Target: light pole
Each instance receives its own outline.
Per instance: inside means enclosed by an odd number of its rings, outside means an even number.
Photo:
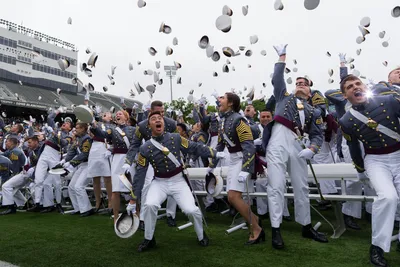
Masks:
[[[172,79],[176,74],[177,68],[174,66],[164,66],[164,71],[165,69],[166,74],[170,79],[170,85],[171,101],[171,105],[172,103],[173,98],[172,85]]]

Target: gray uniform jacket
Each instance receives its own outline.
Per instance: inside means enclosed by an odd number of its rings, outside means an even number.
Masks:
[[[310,143],[310,147],[314,147],[318,151],[323,142],[323,134],[321,128],[322,122],[321,113],[319,110],[308,104],[306,100],[299,99],[302,101],[301,105],[304,110],[305,120],[303,129],[301,126],[299,111],[299,107],[297,104],[297,99],[295,95],[288,93],[284,77],[285,63],[281,62],[276,63],[272,81],[274,88],[274,94],[276,101],[274,120],[264,128],[263,137],[263,150],[266,150],[271,134],[274,123],[277,122],[287,127],[296,133],[296,128],[298,128],[301,133],[305,132],[309,134]]]
[[[349,147],[351,156],[355,166],[358,172],[364,172],[364,163],[360,146],[359,140],[363,143],[365,154],[388,154],[400,149],[400,140],[395,139],[377,130],[376,125],[380,124],[390,129],[395,132],[400,133],[399,119],[400,117],[400,96],[389,95],[387,96],[377,96],[360,105],[353,106],[354,110],[359,112],[369,119],[368,123],[362,122],[348,111],[339,121],[341,127],[345,138]]]
[[[126,156],[125,162],[130,165],[133,163],[137,153],[139,152],[139,149],[142,144],[142,140],[148,141],[151,137],[151,130],[148,124],[148,119],[146,119],[138,124],[136,128],[135,133],[133,136],[133,141],[130,145],[129,150]],[[165,132],[173,133],[177,131],[176,127],[176,123],[177,122],[172,119],[165,117],[164,118],[164,122]]]
[[[89,128],[94,135],[104,139],[105,138],[110,142],[113,144],[113,149],[112,153],[115,154],[125,154],[127,153],[129,148],[126,144],[124,140],[125,135],[128,139],[130,147],[131,146],[133,142],[133,138],[135,131],[135,127],[124,125],[109,125],[109,128],[108,128],[104,130],[100,127],[98,126]],[[121,130],[122,134],[118,131],[117,126]]]
[[[182,137],[177,133],[169,133],[167,132],[158,137],[154,137],[154,139],[169,150],[169,153],[172,153],[181,164],[178,168],[168,157],[165,153],[154,146],[150,140],[146,141],[140,148],[137,161],[137,167],[133,183],[134,193],[136,197],[140,198],[146,174],[149,164],[151,164],[154,169],[154,176],[160,178],[170,178],[182,172],[183,170],[183,163],[181,158],[181,154],[191,154],[203,157],[206,157],[214,159],[216,154],[214,150],[207,146],[200,143],[192,142]]]
[[[92,140],[89,135],[85,135],[77,138],[75,142],[72,143],[68,150],[67,155],[65,159],[66,162],[70,162],[70,163],[73,167],[77,167],[80,164],[88,161],[89,154],[92,142]]]
[[[242,171],[252,174],[254,173],[255,149],[252,132],[250,127],[247,121],[243,116],[236,112],[231,111],[221,114],[221,119],[219,127],[218,143],[216,148],[218,152],[222,152],[226,146],[230,153],[243,152]]]

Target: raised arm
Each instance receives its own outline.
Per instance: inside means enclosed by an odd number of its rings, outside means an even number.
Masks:
[[[287,91],[286,84],[284,78],[284,72],[286,64],[285,62],[286,60],[286,49],[287,45],[282,45],[278,46],[273,46],[276,51],[279,57],[279,61],[275,64],[274,71],[272,81],[272,83],[274,87],[274,95],[276,99],[276,101],[281,101],[285,96],[286,93],[287,95]]]

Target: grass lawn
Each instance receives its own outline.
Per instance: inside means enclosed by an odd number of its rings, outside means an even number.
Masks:
[[[206,248],[200,247],[197,243],[193,227],[178,232],[173,228],[167,227],[165,220],[160,220],[157,225],[155,236],[157,243],[157,249],[142,253],[137,253],[136,248],[143,238],[143,232],[139,231],[131,239],[120,239],[114,234],[113,222],[107,215],[96,215],[85,218],[68,215],[60,215],[56,213],[46,214],[19,213],[12,215],[0,217],[0,260],[23,266],[83,266],[87,267],[98,266],[214,266],[305,266],[310,267],[369,266],[369,260],[368,254],[371,233],[369,224],[364,220],[360,221],[363,231],[348,231],[339,239],[334,240],[330,239],[328,244],[321,244],[301,237],[301,226],[294,222],[285,222],[282,226],[282,232],[286,247],[283,251],[278,251],[272,248],[269,220],[264,220],[264,225],[266,229],[267,239],[265,243],[249,247],[244,246],[247,236],[247,230],[240,230],[228,236],[224,233],[231,221],[230,217],[217,214],[208,214],[208,221],[209,227],[207,231],[210,238],[210,246]],[[400,266],[400,253],[395,251],[395,243],[392,243],[392,250],[386,257],[392,266]],[[178,225],[186,223],[185,215],[178,213]],[[323,223],[320,231],[332,234],[327,225]],[[312,214],[314,225],[319,219],[316,214]],[[326,211],[325,215],[332,216],[334,211]]]

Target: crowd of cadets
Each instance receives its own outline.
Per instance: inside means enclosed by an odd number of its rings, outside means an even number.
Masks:
[[[45,213],[58,209],[62,214],[61,197],[61,176],[47,172],[56,166],[62,166],[71,178],[67,191],[73,207],[73,213],[84,217],[97,213],[102,206],[101,181],[102,176],[108,197],[108,208],[116,220],[120,211],[120,194],[130,200],[126,210],[139,214],[145,238],[138,248],[140,252],[155,246],[154,232],[157,212],[163,202],[167,201],[167,224],[175,227],[176,205],[193,221],[200,246],[207,246],[209,241],[203,230],[201,214],[182,175],[184,168],[206,168],[209,174],[217,166],[230,166],[226,183],[228,198],[207,196],[202,199],[208,213],[230,208],[231,215],[238,213],[252,226],[253,233],[245,244],[258,244],[266,239],[261,219],[269,214],[272,230],[272,246],[281,250],[285,245],[279,228],[283,220],[292,220],[284,196],[287,188],[285,174],[289,173],[294,194],[295,221],[302,225],[302,237],[325,243],[329,240],[311,226],[307,163],[326,164],[354,163],[360,181],[346,182],[347,194],[376,196],[376,201],[365,206],[367,217],[372,218],[372,243],[370,251],[371,262],[379,266],[387,266],[382,252],[389,252],[393,227],[399,227],[397,211],[400,177],[399,116],[400,69],[391,70],[387,82],[381,82],[369,88],[371,96],[367,98],[368,89],[359,78],[347,73],[345,55],[340,55],[340,89],[329,90],[324,94],[312,88],[312,81],[307,77],[297,77],[295,91],[291,94],[284,80],[286,46],[276,46],[279,59],[275,66],[272,82],[274,89],[272,97],[267,100],[265,110],[257,112],[249,99],[243,112],[240,108],[240,97],[230,92],[216,98],[217,112],[207,113],[206,99],[202,98],[193,107],[194,126],[186,124],[182,116],[175,119],[165,113],[162,101],[154,101],[144,110],[132,109],[119,110],[115,115],[109,112],[97,114],[93,123],[88,124],[65,119],[62,124],[55,123],[56,115],[66,111],[62,108],[49,113],[47,123],[39,128],[33,119],[23,124],[15,123],[8,127],[0,118],[0,126],[3,131],[0,160],[3,215],[12,214],[19,208],[23,209],[28,201],[19,189],[26,187],[31,189],[34,206],[27,210]],[[361,218],[362,202],[345,202],[342,210],[348,228],[360,230],[357,220]],[[249,213],[248,203],[243,201],[242,194],[254,190],[258,192],[268,192],[268,198],[256,198],[257,214]],[[323,194],[339,194],[335,181],[322,180],[319,185]],[[129,190],[120,180],[119,175],[131,173],[135,198],[127,197]],[[92,179],[96,202],[93,208],[85,188]],[[190,181],[193,190],[204,190],[204,181]],[[329,209],[329,201],[320,201],[320,209]],[[257,114],[259,122],[254,122]]]

